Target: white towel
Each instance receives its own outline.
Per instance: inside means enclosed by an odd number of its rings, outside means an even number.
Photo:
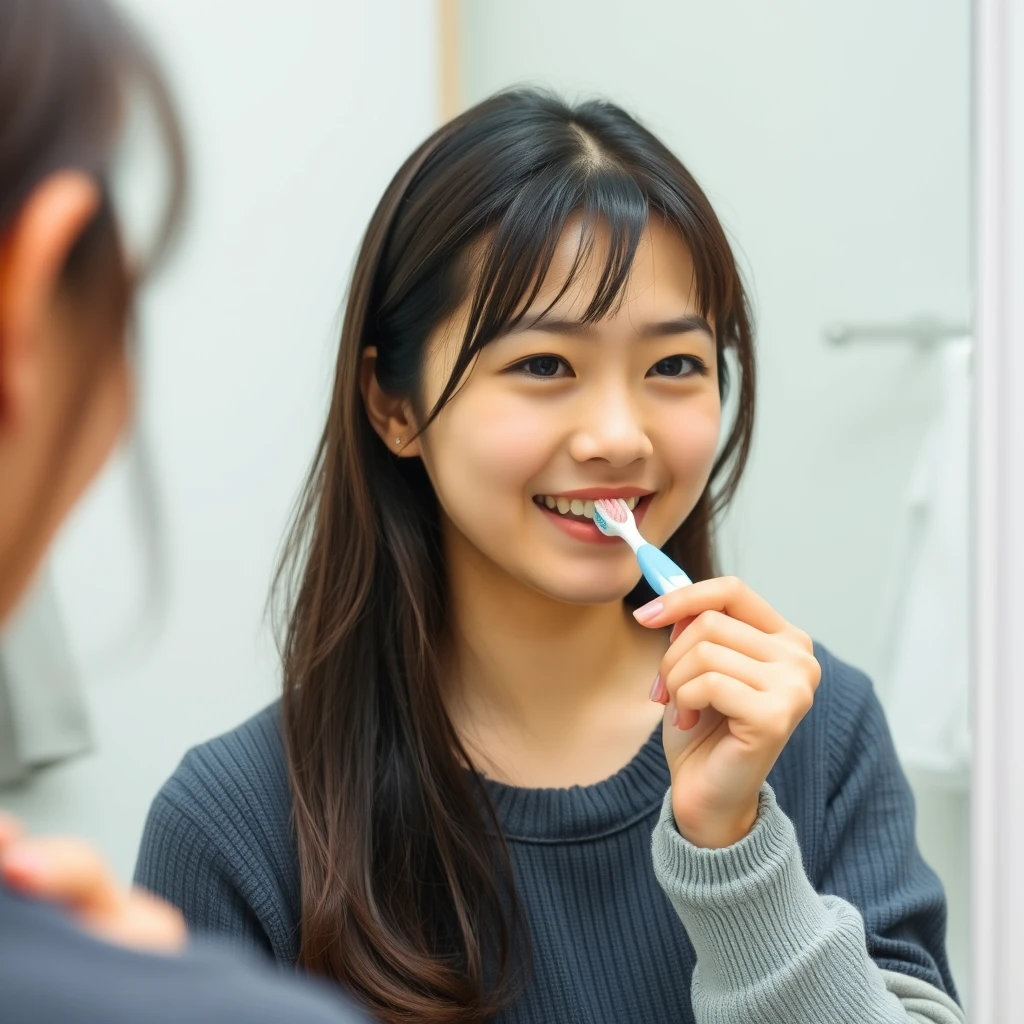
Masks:
[[[880,690],[898,754],[907,768],[922,769],[958,789],[968,784],[970,759],[969,701],[970,576],[969,572],[971,451],[971,340],[966,338],[946,342],[940,352],[942,363],[942,406],[938,417],[928,430],[907,491],[908,518],[902,554],[897,561],[897,595],[885,625],[886,637]]]

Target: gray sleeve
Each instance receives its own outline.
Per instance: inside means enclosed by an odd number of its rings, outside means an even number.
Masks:
[[[761,790],[758,818],[749,835],[731,847],[717,850],[699,849],[683,839],[675,825],[668,793],[652,839],[655,875],[679,915],[698,955],[691,988],[694,1013],[699,1024],[750,1024],[786,1021],[790,1024],[922,1024],[965,1024],[963,1013],[953,1000],[927,982],[880,969],[868,954],[860,912],[839,897],[817,894],[804,872],[794,827],[778,806],[770,785]]]

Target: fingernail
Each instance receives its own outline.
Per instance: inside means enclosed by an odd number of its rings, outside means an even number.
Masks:
[[[655,618],[662,612],[664,607],[662,602],[657,600],[651,602],[636,609],[633,613],[635,619],[643,625]]]
[[[679,712],[677,707],[673,709],[672,724],[674,728],[679,728]]]
[[[665,685],[659,672],[655,679],[650,692],[650,701],[661,703],[665,695]]]

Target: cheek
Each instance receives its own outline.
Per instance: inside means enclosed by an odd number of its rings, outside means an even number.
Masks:
[[[684,408],[672,418],[668,429],[664,435],[661,449],[673,475],[688,493],[693,492],[697,495],[704,489],[711,472],[718,448],[721,425],[721,409],[717,397]]]
[[[441,492],[454,485],[473,494],[522,492],[525,485],[539,473],[550,460],[558,445],[558,435],[535,409],[526,410],[514,396],[482,393],[476,396],[468,392],[453,401],[435,423],[438,428],[431,439],[428,463]]]

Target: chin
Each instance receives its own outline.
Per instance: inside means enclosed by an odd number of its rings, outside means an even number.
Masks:
[[[535,579],[532,587],[550,599],[562,603],[576,605],[603,605],[622,601],[636,586],[639,576],[632,578],[616,578],[613,574],[603,573],[599,579],[576,578],[546,579],[541,580]]]

